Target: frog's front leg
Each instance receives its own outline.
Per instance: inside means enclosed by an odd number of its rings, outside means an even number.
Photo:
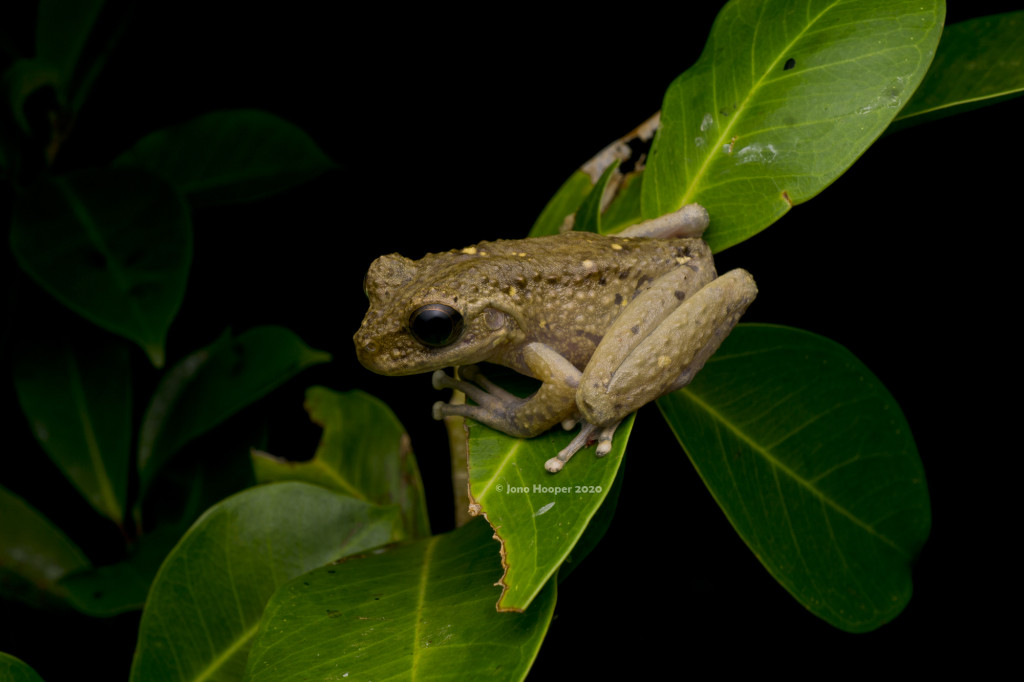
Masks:
[[[607,331],[583,373],[577,399],[582,418],[587,422],[601,426],[617,424],[622,418],[655,399],[688,384],[736,324],[758,292],[752,277],[745,270],[737,269],[710,281],[694,291],[690,270],[685,265],[664,275],[627,306]]]
[[[543,382],[538,392],[527,398],[519,398],[489,381],[473,365],[461,368],[460,373],[466,381],[455,380],[439,369],[431,378],[436,389],[450,388],[462,391],[477,404],[472,406],[435,402],[433,414],[437,420],[447,416],[461,416],[470,418],[510,435],[521,438],[533,437],[568,419],[575,418],[577,412],[575,398],[581,375],[580,371],[556,351],[542,343],[531,343],[524,348],[523,357],[533,375]]]

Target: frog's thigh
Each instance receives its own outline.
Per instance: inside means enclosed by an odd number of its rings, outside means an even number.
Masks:
[[[610,328],[583,373],[577,399],[583,419],[599,425],[614,423],[643,405],[689,382],[726,337],[757,293],[753,279],[745,270],[736,269],[714,280],[680,301],[672,284],[680,275],[675,271],[664,276],[628,306]]]

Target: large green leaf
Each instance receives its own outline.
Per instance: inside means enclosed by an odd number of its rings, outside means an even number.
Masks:
[[[705,238],[715,251],[737,244],[771,224],[794,205],[810,199],[842,174],[882,133],[924,77],[938,42],[944,16],[944,4],[939,0],[732,0],[718,15],[699,61],[672,83],[664,97],[661,122],[643,178],[643,213],[648,219],[668,213],[694,201],[708,208],[712,222]]]
[[[157,368],[163,365],[165,335],[182,301],[191,257],[191,229],[186,205],[169,184],[149,172],[129,169],[100,169],[43,180],[19,198],[14,207],[11,247],[20,267],[63,304],[94,323],[141,345]]]
[[[139,439],[138,464],[143,490],[147,488],[165,460],[187,442],[261,397],[308,366],[330,360],[330,354],[307,347],[296,334],[283,327],[265,326],[251,329],[235,337],[226,334],[209,346],[193,353],[167,372],[154,394],[144,418]]]
[[[20,497],[0,485],[0,584],[0,596],[8,598],[16,597],[32,601],[38,595],[29,593],[26,587],[43,592],[48,592],[63,598],[66,593],[57,583],[62,577],[75,571],[88,568],[91,564],[78,547],[59,529],[37,510]]]
[[[19,659],[6,653],[0,652],[0,679],[4,682],[43,682],[43,680],[30,666]]]
[[[795,329],[763,325],[738,325],[690,386],[659,400],[659,406],[711,492],[745,542],[774,577],[808,609],[839,628],[856,632],[874,629],[898,615],[912,595],[910,565],[927,538],[930,526],[930,505],[924,473],[910,430],[895,400],[867,368],[843,347],[822,337]]]
[[[291,680],[351,679],[355,680],[480,679],[520,680],[525,677],[537,653],[552,616],[556,594],[551,580],[526,614],[497,613],[493,606],[498,593],[494,584],[501,574],[498,547],[487,524],[477,519],[455,531],[361,558],[350,558],[338,565],[322,567],[283,586],[268,604],[257,640],[251,651],[246,679],[255,682],[283,682]]]
[[[1024,92],[1024,10],[965,21],[947,27],[944,31],[937,52],[925,79],[893,123],[893,129],[958,113],[1019,96]]]
[[[293,124],[269,113],[257,110],[235,110],[209,113],[176,126],[151,133],[137,142],[133,148],[118,158],[115,164],[147,168],[163,176],[195,205],[225,204],[248,201],[282,191],[313,178],[334,167],[333,163],[306,133]]]
[[[321,441],[313,458],[308,461],[294,462],[253,451],[252,459],[257,481],[301,480],[323,486],[365,501],[384,506],[397,505],[401,511],[404,527],[408,538],[427,537],[430,533],[422,481],[408,435],[392,411],[381,401],[361,391],[340,393],[323,387],[313,387],[307,390],[305,407],[312,421],[324,428]]]
[[[121,340],[106,335],[92,334],[78,335],[74,340],[44,328],[43,333],[27,330],[14,367],[14,380],[20,404],[39,443],[62,472],[98,512],[120,525],[124,518],[131,445],[131,388],[129,366],[129,346]]]
[[[503,590],[498,605],[499,610],[520,611],[526,609],[549,581],[575,546],[611,489],[616,477],[633,422],[630,416],[617,428],[612,451],[603,458],[596,457],[592,448],[581,449],[558,474],[547,473],[543,464],[566,445],[576,433],[555,430],[533,439],[516,439],[469,420],[469,457],[470,491],[475,512],[484,514],[501,542],[506,572],[502,579]]]
[[[577,169],[563,184],[556,193],[548,202],[529,232],[530,237],[558,234],[567,217],[575,213],[583,201],[590,193],[594,186],[594,182],[588,173]]]
[[[343,556],[393,541],[398,531],[398,517],[394,510],[381,509],[325,489],[299,482],[285,482],[250,489],[224,500],[201,517],[169,555],[157,575],[143,613],[131,676],[132,681],[238,680],[242,675],[248,653],[266,604],[275,590],[290,579]]]

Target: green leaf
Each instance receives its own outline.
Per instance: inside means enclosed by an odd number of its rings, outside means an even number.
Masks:
[[[926,540],[930,529],[930,506],[923,468],[908,426],[895,400],[875,377],[849,351],[828,339],[792,328],[743,324],[736,328],[690,386],[659,400],[659,406],[703,479],[736,530],[772,575],[809,610],[837,627],[854,632],[873,630],[897,616],[912,595],[910,564]]]
[[[406,535],[410,538],[427,537],[430,533],[422,481],[408,436],[395,415],[383,402],[361,391],[339,393],[323,387],[312,387],[306,391],[305,407],[312,421],[323,428],[323,437],[312,460],[294,463],[265,453],[253,452],[252,459],[257,481],[301,480],[344,493],[358,499],[383,506],[396,505],[400,508]]]
[[[566,180],[555,195],[550,199],[530,231],[528,236],[532,237],[558,234],[566,218],[576,212],[585,198],[589,195],[594,186],[593,182],[589,174],[582,170],[577,170]]]
[[[620,162],[616,160],[605,169],[595,186],[583,200],[576,213],[573,229],[577,231],[585,231],[597,233],[602,233],[601,224],[601,216],[602,206],[609,184],[618,171]]]
[[[252,682],[327,679],[375,680],[440,678],[521,680],[527,675],[552,617],[556,594],[551,580],[526,614],[497,613],[493,607],[497,594],[494,583],[501,573],[497,546],[486,523],[476,520],[455,531],[365,557],[347,559],[339,565],[322,567],[287,584],[272,597],[250,656],[246,679]]]
[[[88,568],[91,564],[78,547],[59,529],[27,502],[4,487],[0,486],[0,583],[4,597],[15,598],[36,597],[23,589],[7,589],[8,585],[27,582],[32,588],[64,598],[65,592],[57,583],[62,577],[75,571]]]
[[[229,204],[249,201],[280,192],[307,181],[335,167],[333,163],[307,134],[295,125],[269,113],[257,110],[235,110],[209,113],[176,126],[154,132],[139,140],[134,147],[116,160],[115,164],[147,168],[163,176],[195,205]]]
[[[642,184],[643,175],[642,171],[634,171],[626,174],[616,195],[609,204],[602,215],[601,220],[602,232],[606,234],[616,233],[627,227],[642,221],[641,206]]]
[[[498,604],[498,610],[524,610],[529,606],[573,549],[611,489],[620,465],[633,420],[630,416],[617,428],[611,453],[599,459],[589,447],[578,452],[558,474],[549,474],[543,464],[568,444],[575,433],[556,430],[532,439],[516,439],[469,420],[469,471],[472,502],[478,505],[477,513],[483,513],[502,543],[506,569],[502,582],[504,589]]]
[[[97,511],[119,525],[123,523],[126,499],[132,434],[129,347],[119,339],[99,334],[76,335],[73,340],[44,326],[42,330],[26,330],[14,368],[14,381],[20,403],[38,442],[61,471]]]
[[[104,169],[86,171],[42,181],[20,197],[14,207],[11,248],[21,268],[54,297],[83,317],[108,330],[140,344],[157,368],[164,363],[164,341],[169,327],[182,302],[191,255],[191,228],[185,203],[165,181],[144,171]]]
[[[67,591],[69,602],[81,612],[92,616],[105,617],[142,609],[152,582],[162,562],[183,534],[179,527],[163,526],[154,531],[145,533],[133,547],[132,555],[126,560],[77,572],[62,579],[59,586]]]
[[[265,605],[275,590],[289,580],[327,562],[392,541],[396,536],[398,518],[394,511],[377,508],[320,487],[296,482],[287,482],[250,489],[224,500],[201,517],[166,559],[153,583],[142,618],[131,679],[149,682],[240,678]]]
[[[330,354],[307,347],[296,334],[283,327],[264,326],[251,329],[235,337],[226,334],[212,344],[188,356],[167,372],[154,394],[143,421],[139,440],[138,465],[143,491],[147,488],[161,465],[184,444],[268,393],[306,367],[330,360]]]
[[[660,127],[654,141],[643,184],[643,212],[646,219],[666,214],[694,201],[704,205],[710,213],[711,227],[704,237],[715,252],[737,243],[764,229],[795,205],[810,199],[841,175],[882,133],[924,77],[940,37],[945,4],[938,0],[732,0],[718,15],[699,61],[672,83],[664,98]]]
[[[958,23],[946,28],[931,66],[923,82],[893,123],[894,129],[959,113],[1009,99],[1024,94],[1024,11],[978,18]]]
[[[0,652],[0,679],[4,682],[43,682],[43,678],[38,675],[31,667],[19,659],[6,653]]]
[[[105,4],[105,0],[43,0],[39,5],[38,19],[36,25],[36,59],[45,64],[52,65],[60,75],[60,90],[69,87],[75,74],[79,59]]]

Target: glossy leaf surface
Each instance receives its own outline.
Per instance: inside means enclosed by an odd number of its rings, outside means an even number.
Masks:
[[[19,496],[0,485],[0,582],[0,586],[17,585],[18,581],[27,583],[34,589],[64,597],[64,592],[57,582],[64,576],[89,567],[90,563],[83,553],[66,535],[35,508]],[[4,593],[4,597],[32,597],[25,590],[13,590],[17,593]]]
[[[157,368],[164,364],[164,344],[167,331],[182,302],[191,256],[191,227],[185,203],[166,182],[148,172],[126,169],[100,169],[43,180],[19,198],[14,207],[11,248],[20,266],[42,287],[69,308],[94,323],[141,346]]]
[[[563,184],[555,195],[550,199],[531,229],[528,236],[532,237],[558,234],[567,216],[574,214],[584,200],[590,193],[594,186],[590,176],[582,170],[576,170]]]
[[[532,439],[516,439],[469,420],[469,465],[471,500],[480,506],[478,513],[484,514],[502,543],[506,570],[503,580],[504,589],[497,607],[501,610],[522,610],[527,608],[552,577],[577,543],[611,489],[620,465],[633,420],[630,416],[619,427],[615,435],[612,451],[603,458],[596,457],[592,447],[578,451],[558,474],[545,471],[544,463],[565,447],[575,434],[557,429]]]
[[[763,230],[793,206],[812,198],[845,171],[883,132],[924,77],[938,42],[944,16],[944,4],[938,0],[731,0],[718,15],[700,60],[671,84],[663,101],[661,122],[644,175],[643,214],[647,219],[663,215],[694,201],[708,208],[712,224],[704,237],[716,252]]]
[[[146,168],[164,177],[194,205],[226,204],[248,201],[280,192],[307,181],[333,168],[334,164],[305,132],[293,124],[267,112],[256,110],[234,110],[209,113],[181,124],[149,134],[116,161],[117,165]]]
[[[689,386],[657,401],[661,409],[710,491],[742,538],[774,577],[809,610],[839,628],[855,632],[873,630],[898,615],[912,595],[910,564],[928,537],[930,525],[930,503],[923,470],[912,435],[896,401],[866,367],[844,348],[820,336],[790,328],[764,325],[739,325]]]
[[[312,421],[324,429],[321,441],[313,458],[308,461],[294,462],[274,457],[266,453],[253,452],[252,459],[257,481],[301,480],[335,490],[361,500],[383,506],[397,505],[401,511],[404,527],[409,538],[425,537],[430,534],[422,481],[409,438],[398,419],[386,404],[362,391],[338,392],[322,387],[312,387],[306,391],[305,407]]]
[[[250,658],[246,678],[252,682],[326,679],[385,680],[438,679],[521,680],[526,676],[549,625],[555,602],[555,583],[550,581],[525,614],[496,613],[494,603],[499,593],[494,584],[501,574],[498,547],[486,522],[476,519],[456,531],[370,555],[319,568],[290,582],[275,594],[268,607]]]
[[[155,392],[143,421],[139,442],[138,462],[144,491],[162,463],[184,444],[261,397],[308,366],[330,360],[330,354],[309,348],[291,331],[282,327],[265,326],[251,329],[235,337],[225,335],[209,346],[185,358],[167,373]]]
[[[99,513],[120,525],[124,519],[131,446],[131,393],[129,347],[121,340],[104,335],[81,335],[73,340],[65,336],[32,334],[23,340],[18,361],[14,366],[14,378],[20,404],[40,445],[61,471]]]
[[[398,519],[393,510],[383,510],[317,486],[296,482],[284,482],[250,489],[220,502],[200,518],[164,562],[151,589],[142,618],[131,679],[142,682],[240,679],[265,606],[275,590],[287,581],[329,561],[395,540]]]
[[[896,128],[959,113],[1021,95],[1024,91],[1024,11],[978,18],[957,23],[946,28],[931,66],[924,80],[907,105],[899,114],[892,125]]]

